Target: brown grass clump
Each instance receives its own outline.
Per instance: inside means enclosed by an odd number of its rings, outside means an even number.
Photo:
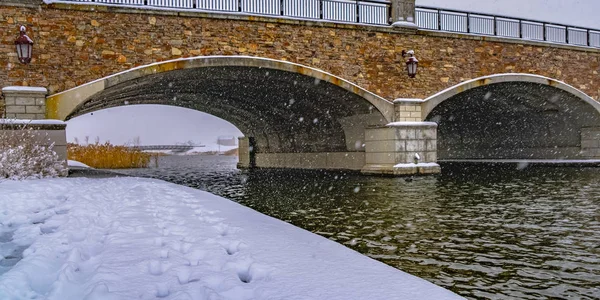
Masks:
[[[137,149],[133,149],[128,147],[112,145],[108,142],[101,144],[97,141],[95,144],[81,145],[70,143],[68,145],[68,159],[78,161],[87,165],[93,168],[104,169],[146,168],[149,165],[152,155]]]

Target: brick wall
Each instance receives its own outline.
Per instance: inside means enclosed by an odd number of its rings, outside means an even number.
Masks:
[[[137,66],[170,59],[204,55],[249,55],[285,60],[322,69],[353,82],[388,99],[403,98],[423,98],[466,80],[492,74],[522,72],[542,75],[564,81],[598,99],[600,94],[600,51],[536,44],[524,44],[493,41],[488,39],[456,38],[451,34],[442,35],[425,32],[414,34],[401,33],[390,28],[348,25],[327,25],[322,23],[252,17],[208,18],[211,14],[188,13],[189,17],[170,15],[140,10],[124,9],[118,10],[94,7],[94,11],[83,11],[90,6],[72,5],[77,11],[62,9],[68,5],[53,4],[39,9],[0,5],[0,52],[0,86],[23,85],[48,87],[50,95]],[[28,26],[28,32],[35,42],[33,63],[26,66],[18,63],[13,43],[21,24]],[[402,49],[414,49],[420,62],[419,76],[415,79],[408,79],[401,53]]]

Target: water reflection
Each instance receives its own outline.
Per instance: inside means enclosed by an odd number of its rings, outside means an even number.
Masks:
[[[600,293],[600,171],[593,168],[528,168],[520,170],[513,166],[504,168],[449,166],[441,176],[410,178],[367,177],[345,172],[266,170],[243,172],[235,169],[235,158],[197,156],[161,157],[160,168],[123,171],[129,174],[157,178],[205,190],[220,195],[338,242],[376,259],[471,298],[507,299],[512,298],[528,299],[553,298],[599,299]]]

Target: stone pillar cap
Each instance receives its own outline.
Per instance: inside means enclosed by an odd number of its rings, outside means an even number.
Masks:
[[[425,100],[418,98],[398,98],[394,100],[393,99],[393,103],[420,103],[425,102]]]
[[[433,122],[419,122],[405,121],[401,121],[399,122],[395,122],[389,123],[385,126],[388,127],[437,127],[438,125],[437,123]]]
[[[48,92],[46,88],[44,87],[39,87],[19,86],[10,86],[2,88],[2,92],[5,93],[37,93],[46,95]]]

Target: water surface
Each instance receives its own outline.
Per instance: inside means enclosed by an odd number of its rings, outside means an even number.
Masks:
[[[406,178],[374,177],[344,172],[281,170],[240,171],[235,169],[236,158],[220,156],[168,156],[160,158],[159,167],[155,168],[119,171],[131,175],[157,178],[208,191],[233,200],[259,211],[334,240],[373,258],[444,287],[469,298],[494,299],[600,299],[600,168],[523,167],[519,166],[496,167],[486,166],[471,167],[461,166],[444,167],[441,176]]]

